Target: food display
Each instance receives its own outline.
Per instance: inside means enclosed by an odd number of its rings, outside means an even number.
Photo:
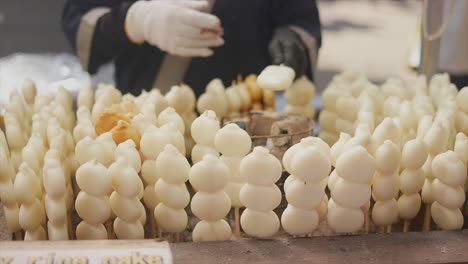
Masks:
[[[460,208],[464,205],[465,197],[464,187],[467,176],[467,168],[466,166],[453,151],[448,151],[438,155],[432,160],[432,167],[433,175],[435,178],[432,183],[432,190],[434,198],[431,208],[431,215],[436,224],[443,230],[453,230],[462,228],[464,220]]]
[[[187,84],[176,85],[164,96],[156,88],[138,95],[122,94],[113,85],[99,84],[96,90],[89,86],[83,87],[78,93],[76,105],[70,92],[64,87],[59,87],[54,97],[38,94],[33,83],[26,80],[20,90],[12,92],[4,116],[5,134],[0,133],[0,196],[9,230],[17,240],[120,239],[162,238],[174,242],[189,242],[246,239],[273,239],[291,236],[314,236],[339,234],[430,230],[432,219],[441,230],[462,229],[464,221],[467,154],[467,139],[465,125],[467,88],[456,90],[445,74],[435,75],[427,85],[423,76],[410,80],[389,79],[379,87],[360,74],[346,72],[335,76],[322,94],[323,108],[318,116],[320,131],[313,131],[315,111],[309,104],[315,93],[314,84],[304,77],[295,80],[286,66],[272,66],[257,76],[239,77],[227,87],[218,79],[211,81],[198,99]],[[284,113],[273,112],[276,90],[283,90],[287,105]]]
[[[229,181],[224,190],[228,195],[231,201],[231,204],[235,211],[236,227],[236,235],[239,239],[240,235],[239,210],[243,205],[239,198],[239,194],[242,187],[245,183],[245,179],[240,175],[240,165],[243,158],[250,152],[252,144],[252,140],[247,132],[234,123],[230,123],[219,130],[216,134],[214,142],[216,150],[221,153],[220,161],[224,163],[229,168]]]
[[[398,220],[398,206],[396,198],[398,197],[399,189],[399,177],[398,172],[400,164],[401,153],[399,148],[396,144],[389,140],[385,140],[376,150],[374,155],[376,164],[376,174],[373,179],[372,188],[372,193],[375,203],[372,209],[372,219],[375,224],[384,227],[389,227]]]
[[[155,192],[157,193],[160,203],[155,207],[154,216],[157,222],[163,232],[178,233],[184,231],[188,223],[188,217],[185,209],[190,201],[190,195],[185,183],[189,179],[190,165],[186,158],[172,145],[166,145],[162,153],[161,152],[156,161],[156,173],[162,177],[155,183]]]
[[[231,228],[227,222],[223,219],[228,213],[231,207],[231,201],[224,189],[229,181],[229,168],[217,157],[208,153],[197,163],[190,169],[189,178],[191,184],[197,192],[192,198],[191,203],[191,209],[194,215],[201,220],[196,225],[193,230],[192,235],[193,241],[205,241],[228,240],[230,239],[232,232]]]
[[[62,162],[60,159],[60,154],[57,150],[49,149],[45,157],[42,177],[43,175],[43,185],[45,192],[44,201],[46,214],[48,219],[47,226],[49,240],[68,240],[69,238],[68,228],[71,224],[69,216],[69,212],[71,209],[71,193],[69,193],[70,183],[70,177],[66,175]]]
[[[281,162],[275,157],[269,153],[268,149],[261,147],[255,147],[251,153],[242,159],[240,166],[240,174],[246,180],[246,184],[241,188],[239,196],[241,202],[246,208],[242,214],[240,220],[241,226],[245,233],[251,236],[261,238],[270,238],[279,230],[280,224],[279,218],[273,210],[281,203],[281,192],[276,183],[281,176]]]
[[[369,203],[371,195],[371,187],[369,183],[375,171],[375,159],[361,146],[356,146],[341,153],[336,162],[336,181],[331,189],[331,197],[328,204],[328,210],[327,219],[329,227],[336,232],[343,233],[349,233],[358,231],[363,227],[365,220],[365,215],[361,207],[365,206]]]
[[[288,150],[283,157],[283,163],[286,169],[291,175],[286,179],[285,188],[285,194],[288,204],[281,217],[282,228],[288,233],[292,235],[306,235],[313,232],[326,214],[326,212],[321,212],[321,205],[323,201],[328,202],[328,198],[325,192],[325,186],[321,184],[322,180],[326,182],[331,169],[330,150],[328,145],[319,138],[317,142],[310,137],[303,139],[297,144]]]
[[[14,188],[15,197],[20,206],[19,211],[19,223],[21,227],[25,232],[24,240],[44,240],[48,237],[43,225],[46,219],[44,207],[42,200],[43,192],[40,180],[31,168],[24,161],[20,166],[15,179]]]
[[[398,199],[398,211],[400,218],[404,219],[404,232],[408,231],[410,222],[410,220],[416,217],[421,207],[421,199],[420,192],[423,186],[425,180],[425,176],[422,167],[427,159],[428,153],[428,147],[421,139],[417,138],[404,143],[405,144],[402,150],[401,159],[401,164],[403,168],[402,172],[400,174],[400,187],[401,195]]]
[[[116,216],[113,226],[114,231],[118,239],[144,239],[144,231],[142,219],[146,219],[146,213],[140,199],[142,198],[144,189],[142,181],[138,174],[141,167],[141,163],[140,156],[133,141],[128,140],[117,146],[114,153],[115,161],[108,169],[108,177],[110,178],[113,191],[110,197],[110,204],[112,211]]]

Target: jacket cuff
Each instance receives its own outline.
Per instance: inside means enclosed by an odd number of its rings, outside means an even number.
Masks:
[[[96,30],[96,26],[99,19],[110,12],[110,8],[104,7],[99,7],[90,10],[82,17],[80,23],[77,34],[76,41],[76,45],[77,55],[81,64],[85,70],[88,70],[88,67],[90,59],[92,45],[93,41],[93,37]]]

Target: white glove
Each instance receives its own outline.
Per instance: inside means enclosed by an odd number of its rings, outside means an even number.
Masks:
[[[201,12],[207,9],[208,5],[207,1],[136,1],[129,9],[126,16],[125,29],[130,40],[135,43],[140,44],[145,41],[152,45],[156,46],[162,50],[171,54],[176,55],[190,57],[194,56],[207,57],[213,54],[211,47],[217,47],[223,45],[224,41],[221,36],[223,31],[220,24],[220,20],[216,16]]]

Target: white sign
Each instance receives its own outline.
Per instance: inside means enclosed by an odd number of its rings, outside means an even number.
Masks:
[[[151,240],[134,241],[112,240],[104,240],[102,241],[22,241],[0,242],[0,264],[85,264],[173,264],[171,251],[167,242],[158,242]]]

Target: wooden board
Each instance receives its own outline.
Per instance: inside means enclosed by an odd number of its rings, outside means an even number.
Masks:
[[[218,263],[253,263],[257,264],[286,263],[423,263],[468,263],[468,230],[461,231],[436,231],[425,233],[420,232],[342,236],[336,236],[273,240],[247,240],[220,242],[187,243],[171,244],[175,264],[187,263],[203,263],[207,264]]]

